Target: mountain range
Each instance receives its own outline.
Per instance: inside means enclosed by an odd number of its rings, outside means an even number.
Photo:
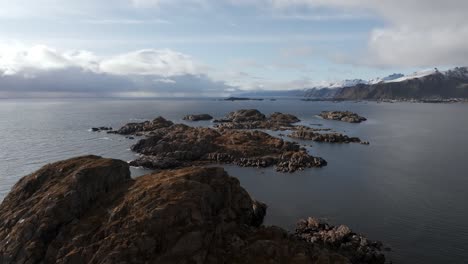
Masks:
[[[468,67],[457,67],[444,71],[440,71],[436,68],[405,75],[396,73],[383,78],[379,78],[368,80],[356,79],[319,85],[315,87],[297,90],[279,91],[255,91],[241,94],[247,96],[278,96],[301,97],[320,99],[353,100],[413,99],[456,98],[468,98]]]

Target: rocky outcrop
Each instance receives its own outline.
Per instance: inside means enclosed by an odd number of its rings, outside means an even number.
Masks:
[[[183,120],[190,121],[203,121],[212,120],[213,118],[211,115],[207,114],[194,114],[190,115],[186,115],[183,119]]]
[[[329,224],[316,218],[309,218],[306,220],[300,220],[297,225],[296,230],[296,235],[308,242],[322,246],[349,258],[352,263],[385,263],[385,257],[382,252],[383,245],[381,242],[371,241],[361,235],[354,233],[349,227],[342,225],[336,227]]]
[[[147,121],[139,123],[129,123],[123,126],[123,127],[116,131],[109,131],[108,133],[118,134],[125,135],[140,135],[138,136],[149,134],[147,133],[161,128],[169,127],[174,124],[172,121],[167,120],[162,117],[158,117],[151,121]]]
[[[130,163],[134,166],[141,166],[154,169],[164,169],[210,163],[234,164],[246,167],[261,167],[276,166],[278,171],[287,172],[292,172],[312,167],[320,167],[326,165],[326,161],[320,158],[311,156],[296,143],[285,141],[260,131],[230,130],[218,130],[210,128],[192,127],[181,124],[177,124],[170,127],[152,131],[152,136],[141,140],[133,146],[132,150],[143,155],[138,159]]]
[[[300,129],[302,130],[297,130],[292,132],[289,136],[289,137],[297,139],[306,140],[310,140],[318,142],[337,143],[361,143],[361,140],[357,137],[350,137],[346,135],[344,135],[340,133],[319,133],[314,130],[316,129]]]
[[[259,111],[255,109],[242,109],[230,113],[223,119],[219,120],[215,120],[215,122],[232,122],[236,123],[247,122],[262,121],[266,120],[266,116]]]
[[[360,123],[367,120],[367,119],[355,113],[348,111],[324,111],[319,114],[319,116],[325,119],[331,120],[335,120],[340,121],[352,123]]]
[[[125,162],[92,156],[86,156],[48,165],[18,182],[0,206],[0,264],[52,263],[248,263],[384,263],[380,258],[362,258],[359,251],[353,252],[353,234],[342,228],[333,229],[333,247],[321,241],[329,241],[328,236],[318,235],[323,240],[315,240],[317,230],[331,230],[308,225],[297,230],[297,235],[288,233],[280,228],[260,226],[266,211],[266,205],[253,200],[239,184],[238,180],[229,176],[220,168],[190,168],[147,175],[131,180],[128,166]],[[360,236],[360,245],[364,243]]]
[[[293,124],[300,121],[297,117],[293,115],[276,112],[267,117],[259,111],[255,109],[243,109],[233,112],[229,113],[226,117],[222,119],[217,120],[213,121],[220,124],[215,125],[216,128],[231,129],[255,129],[278,130],[285,130],[294,128]]]
[[[295,116],[290,114],[286,114],[278,112],[274,112],[269,116],[268,120],[271,122],[282,124],[291,124],[295,123],[300,122],[300,119]]]

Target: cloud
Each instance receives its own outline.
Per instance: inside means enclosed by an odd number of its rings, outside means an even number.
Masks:
[[[0,96],[8,96],[49,95],[53,94],[63,96],[71,95],[106,96],[123,96],[148,95],[156,96],[191,95],[198,95],[217,96],[225,94],[227,90],[236,89],[220,81],[214,81],[204,70],[204,65],[195,62],[193,58],[185,54],[167,49],[158,50],[152,49],[146,49],[108,57],[102,57],[88,51],[73,51],[61,52],[49,47],[41,45],[31,47],[0,45]]]
[[[349,18],[356,12],[370,12],[382,18],[387,23],[384,27],[376,28],[371,32],[368,43],[368,50],[363,54],[364,58],[354,57],[355,62],[369,65],[388,66],[422,66],[466,64],[468,60],[468,7],[468,1],[462,0],[448,0],[444,1],[434,0],[382,0],[378,1],[372,0],[259,0],[255,3],[278,9],[292,9],[301,7],[313,9],[322,8],[331,8],[343,15],[345,10],[350,13]],[[245,4],[250,1],[239,1]]]
[[[104,72],[119,75],[155,75],[168,77],[170,76],[189,74],[193,75],[200,74],[199,68],[190,56],[167,49],[163,50],[157,50],[145,49],[113,57],[102,61],[100,65],[100,70]]]

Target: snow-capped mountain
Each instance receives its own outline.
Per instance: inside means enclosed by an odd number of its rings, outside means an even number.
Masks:
[[[387,82],[392,81],[399,78],[404,77],[404,75],[400,73],[395,73],[388,76],[381,78],[380,77],[378,78],[372,79],[367,82],[367,84],[375,84],[383,82]]]
[[[355,86],[339,88],[333,98],[345,100],[368,99],[372,100],[377,99],[414,99],[437,98],[468,98],[468,68],[464,67],[458,67],[444,71],[440,71],[436,68],[417,72],[389,80],[382,81],[372,84],[359,84]]]

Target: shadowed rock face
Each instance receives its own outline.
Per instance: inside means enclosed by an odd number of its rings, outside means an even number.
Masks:
[[[154,169],[162,169],[185,166],[201,163],[226,163],[235,164],[240,166],[261,167],[276,166],[278,171],[289,172],[312,167],[320,167],[327,164],[323,159],[311,156],[297,144],[279,139],[261,131],[217,130],[210,128],[194,127],[179,124],[151,132],[151,137],[140,140],[131,150],[144,155],[130,164],[133,166],[141,166]]]
[[[85,156],[48,165],[36,172],[23,178],[16,184],[0,206],[0,264],[51,263],[249,263],[351,263],[353,255],[345,255],[336,250],[306,241],[307,237],[298,237],[276,227],[259,227],[265,214],[266,206],[253,200],[239,184],[238,180],[229,176],[220,168],[199,168],[195,167],[146,175],[133,180],[129,176],[129,168],[125,162],[92,156]],[[384,263],[373,260],[353,263]]]
[[[367,119],[355,113],[348,111],[322,111],[319,116],[325,119],[331,120],[335,120],[340,121],[352,123],[360,123],[367,120]]]

